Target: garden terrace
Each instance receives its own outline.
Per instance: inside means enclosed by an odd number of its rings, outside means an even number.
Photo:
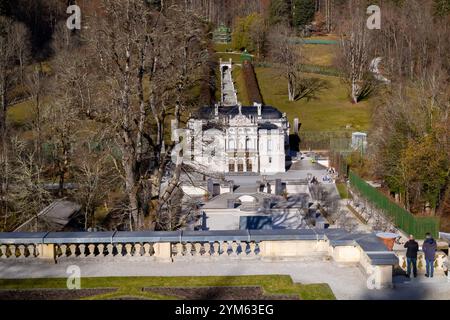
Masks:
[[[373,234],[350,234],[340,229],[327,229],[323,230],[309,229],[287,230],[249,230],[227,231],[121,232],[76,232],[0,233],[0,259],[40,260],[55,261],[92,259],[99,263],[104,259],[123,260],[151,260],[162,263],[180,260],[198,261],[213,260],[268,260],[295,259],[305,257],[330,257],[333,261],[359,264],[367,275],[372,275],[375,286],[380,288],[392,285],[392,267],[398,263],[395,253],[388,251],[381,241]]]

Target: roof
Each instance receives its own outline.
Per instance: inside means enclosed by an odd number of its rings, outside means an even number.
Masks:
[[[278,119],[282,118],[283,114],[276,108],[271,106],[262,106],[261,115],[262,119]],[[226,107],[218,107],[219,116],[234,116],[239,114],[239,106],[228,106]],[[210,119],[214,117],[214,107],[207,106],[200,109],[199,113],[199,117],[203,119]],[[246,116],[253,116],[257,117],[257,107],[253,106],[241,106],[241,113]]]
[[[203,209],[226,209],[228,205],[228,200],[236,200],[240,197],[244,195],[248,195],[254,197],[257,205],[262,206],[265,199],[272,199],[273,195],[265,193],[260,192],[256,192],[256,184],[254,188],[255,192],[251,193],[246,192],[240,193],[238,192],[239,188],[233,193],[224,193],[217,196],[212,199],[206,203],[203,207]]]
[[[38,221],[41,226],[39,229],[43,229],[49,231],[58,230],[62,230],[70,221],[76,213],[80,211],[81,207],[79,204],[69,201],[65,200],[56,200],[48,206],[41,211],[37,216],[33,217],[14,230],[17,231],[25,231],[38,217]]]

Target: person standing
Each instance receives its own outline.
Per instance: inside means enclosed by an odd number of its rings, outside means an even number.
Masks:
[[[418,243],[414,240],[414,236],[410,235],[408,240],[404,245],[405,248],[407,248],[406,254],[407,264],[407,276],[409,279],[411,272],[411,266],[413,273],[414,277],[417,277],[417,255],[419,248],[419,247]]]
[[[423,244],[422,249],[425,255],[426,265],[426,272],[425,276],[428,277],[433,277],[434,270],[434,266],[435,254],[437,250],[437,244],[435,240],[433,238],[430,233],[426,233],[426,238]]]

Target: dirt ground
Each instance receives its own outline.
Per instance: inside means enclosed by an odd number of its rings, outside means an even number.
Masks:
[[[263,291],[261,287],[205,287],[189,288],[185,287],[181,288],[164,287],[160,288],[146,288],[143,290],[165,295],[178,297],[179,299],[196,300],[299,300],[298,296],[288,295],[264,295]]]
[[[167,296],[177,297],[181,300],[273,300],[299,300],[298,296],[288,295],[264,295],[263,289],[259,287],[182,287],[178,288],[166,287],[144,288],[143,291],[151,292]],[[0,290],[0,300],[74,300],[113,292],[117,289],[82,289],[78,290],[56,289],[30,289],[28,290]],[[123,300],[135,300],[141,297],[117,297],[114,299]]]
[[[116,289],[81,289],[77,290],[57,289],[34,289],[30,290],[0,290],[0,300],[74,300],[97,295],[101,294],[110,293],[116,291]]]

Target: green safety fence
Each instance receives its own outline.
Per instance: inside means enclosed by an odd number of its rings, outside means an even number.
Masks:
[[[420,239],[424,237],[427,232],[431,233],[434,237],[438,237],[439,231],[439,219],[436,217],[423,217],[415,216],[394,202],[378,190],[370,185],[354,173],[350,171],[349,177],[351,186],[360,192],[362,196],[384,212],[393,219],[395,225],[408,234],[411,234]]]
[[[306,44],[325,45],[336,45],[340,42],[338,40],[322,39],[313,39],[297,38],[294,37],[290,38],[291,43],[296,44]]]

